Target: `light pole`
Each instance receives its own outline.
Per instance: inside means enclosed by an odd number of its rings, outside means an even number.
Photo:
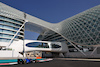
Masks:
[[[25,57],[25,42],[24,44],[25,36],[25,24],[24,27],[24,33],[23,44],[23,57]],[[27,21],[26,20],[26,13],[24,13],[24,25]]]

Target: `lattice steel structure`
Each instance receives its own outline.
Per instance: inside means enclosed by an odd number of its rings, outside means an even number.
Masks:
[[[45,37],[41,39],[43,40],[58,41],[62,41],[60,42],[68,40],[77,44],[82,45],[99,45],[100,43],[100,5],[95,7],[94,7],[81,13],[69,18],[65,20],[60,22],[60,23],[55,24],[55,26],[53,26],[57,29],[56,30],[54,29],[57,33],[52,32],[54,33],[51,32],[53,31],[48,31],[49,34],[52,33],[51,35],[41,35],[41,37]],[[59,36],[58,34],[59,32]],[[62,37],[63,35],[63,39]]]
[[[6,5],[2,3],[0,3],[0,42],[9,42],[14,36],[19,29],[20,29],[20,30],[16,36],[15,36],[14,40],[22,39],[23,41],[24,35],[24,30],[32,31],[40,33],[40,37],[39,35],[38,40],[55,41],[66,42],[68,45],[69,41],[70,43],[74,43],[80,45],[98,45],[100,44],[99,40],[100,42],[100,5],[97,6],[87,10],[74,16],[67,19],[58,23],[54,24],[47,22],[43,20],[42,20],[30,15],[18,10]],[[22,29],[21,27],[25,22],[26,19],[29,22],[26,22],[25,26],[25,30],[23,25]],[[24,17],[25,15],[26,17],[26,18]]]

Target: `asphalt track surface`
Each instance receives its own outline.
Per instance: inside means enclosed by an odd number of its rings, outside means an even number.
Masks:
[[[55,60],[49,61],[49,62],[42,62],[42,63],[31,63],[31,64],[22,64],[22,65],[11,65],[11,66],[2,66],[2,67],[100,67],[100,61],[96,61],[95,63],[94,61],[76,61],[76,60],[72,61],[72,60],[59,60],[59,59],[54,59]],[[0,67],[1,67],[1,66]]]

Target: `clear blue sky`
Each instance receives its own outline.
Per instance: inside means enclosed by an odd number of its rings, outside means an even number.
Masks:
[[[0,2],[4,3],[17,9],[27,13],[34,16],[49,22],[53,23],[57,23],[68,18],[81,12],[88,9],[98,5],[100,5],[100,0],[0,0]],[[24,34],[26,34],[25,37],[27,39],[36,39],[38,35],[37,33],[28,32],[28,31]]]

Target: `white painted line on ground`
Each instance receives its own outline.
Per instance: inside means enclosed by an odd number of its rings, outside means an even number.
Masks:
[[[88,61],[100,61],[100,59],[87,59],[75,58],[57,58],[55,59],[66,60],[77,60]]]
[[[0,65],[10,65],[19,64],[17,62],[14,62],[10,63],[0,63]]]
[[[43,60],[39,60],[39,62],[41,62],[50,61],[54,59],[45,59]]]

